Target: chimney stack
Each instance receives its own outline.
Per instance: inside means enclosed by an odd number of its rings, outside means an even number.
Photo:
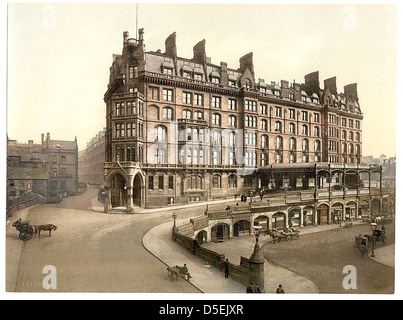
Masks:
[[[332,94],[337,95],[337,90],[336,77],[334,77],[324,80],[324,85],[325,89],[328,88]]]

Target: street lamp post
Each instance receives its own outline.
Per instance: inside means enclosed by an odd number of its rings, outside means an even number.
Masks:
[[[371,257],[375,257],[374,250],[376,240],[375,235],[374,236],[377,226],[377,225],[378,224],[374,223],[369,224],[371,225],[372,234],[370,240],[371,244],[371,248],[372,252],[371,253]]]
[[[262,228],[263,227],[259,225],[261,224],[257,224],[253,226],[253,230],[256,240],[256,244],[258,244],[260,233]]]
[[[254,250],[249,260],[249,282],[252,283],[257,284],[262,292],[264,292],[264,264],[265,260],[261,251],[259,244],[259,236],[262,228],[258,223],[253,226],[253,232],[255,236],[255,243]]]
[[[174,220],[174,224],[172,228],[172,239],[175,240],[176,238],[175,239],[176,228],[176,224],[177,214],[174,212],[172,216],[173,220]]]

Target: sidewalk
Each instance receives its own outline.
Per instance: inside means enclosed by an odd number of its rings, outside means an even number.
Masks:
[[[377,262],[394,268],[395,266],[395,245],[393,244],[394,245],[389,245],[375,249],[374,252],[375,257],[371,257],[371,250],[369,251],[368,256],[372,259]]]
[[[184,248],[179,245],[171,239],[172,223],[165,223],[151,229],[143,238],[143,246],[151,253],[168,266],[182,265],[186,263],[192,277],[189,282],[204,293],[245,293],[245,287],[239,283],[231,279],[225,279],[224,274],[217,269],[201,259],[191,254]],[[180,224],[188,223],[188,219],[176,221]]]
[[[168,266],[179,265],[186,263],[192,276],[190,282],[201,291],[205,293],[245,293],[246,289],[243,285],[231,279],[225,279],[223,273],[203,260],[191,254],[190,252],[171,240],[172,223],[165,223],[150,230],[143,238],[143,244],[146,249]],[[315,294],[320,292],[317,287],[313,282],[290,271],[266,261],[265,264],[265,293],[274,293],[277,287],[281,283],[285,287],[289,288],[287,293],[302,294]],[[224,255],[232,264],[239,265],[241,256],[249,258],[253,251],[256,239],[252,236],[244,236],[219,243],[209,242],[202,245],[204,247]],[[340,228],[338,225],[323,225],[325,226],[307,227],[299,229],[301,235],[325,231]],[[261,236],[259,243],[263,246],[271,241],[270,236]],[[188,219],[177,221],[179,225],[188,223]],[[363,222],[354,222],[354,224],[360,224]]]
[[[21,251],[25,243],[19,239],[19,232],[11,225],[21,217],[22,221],[27,221],[29,210],[38,206],[40,204],[22,209],[13,213],[12,217],[8,218],[6,222],[6,292],[15,292],[16,285],[18,274]]]
[[[223,200],[215,200],[204,202],[199,202],[181,205],[169,206],[157,208],[147,209],[142,208],[138,207],[135,208],[135,214],[144,214],[158,212],[166,211],[177,210],[195,207],[206,207],[206,205],[235,202],[235,199],[225,199]],[[99,202],[97,198],[91,199],[91,207],[90,205],[91,210],[95,212],[104,213],[104,208],[103,203]],[[112,213],[125,214],[124,209],[126,208],[121,207],[113,209]]]

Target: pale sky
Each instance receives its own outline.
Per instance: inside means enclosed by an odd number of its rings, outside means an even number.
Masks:
[[[343,92],[345,84],[357,83],[361,108],[364,114],[363,129],[363,155],[380,155],[395,156],[396,88],[396,5],[318,5],[208,4],[152,4],[139,3],[138,28],[145,28],[145,45],[148,51],[165,50],[165,39],[173,32],[177,32],[177,50],[180,57],[193,58],[193,45],[205,38],[207,55],[216,64],[227,62],[229,68],[239,68],[239,58],[252,51],[256,78],[263,78],[266,82],[286,80],[303,83],[305,74],[318,70],[322,89],[324,79],[336,76],[338,92]],[[123,31],[129,31],[131,38],[136,36],[136,4],[8,4],[7,135],[21,143],[30,140],[40,143],[41,133],[50,133],[52,139],[73,140],[77,136],[80,151],[105,125],[105,105],[103,98],[108,83],[112,54],[120,54],[122,50]]]

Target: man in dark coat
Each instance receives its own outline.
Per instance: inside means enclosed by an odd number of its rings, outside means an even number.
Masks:
[[[229,278],[229,262],[227,258],[224,264],[225,270],[224,269],[225,273],[225,278]]]

